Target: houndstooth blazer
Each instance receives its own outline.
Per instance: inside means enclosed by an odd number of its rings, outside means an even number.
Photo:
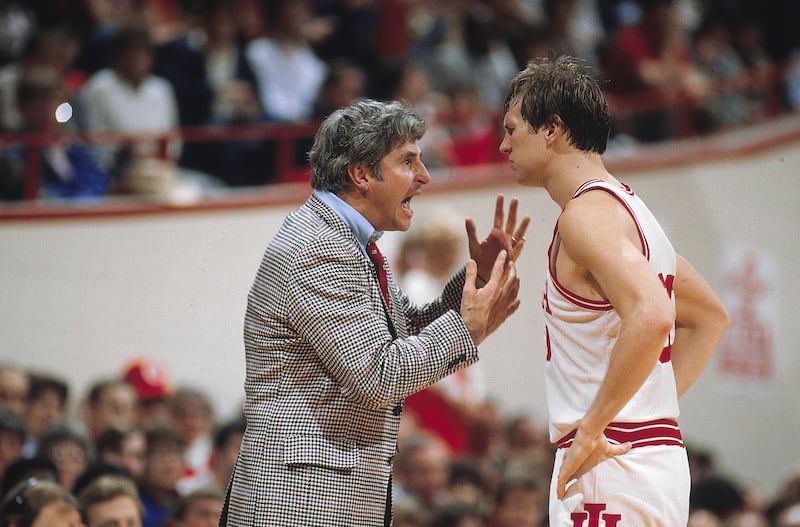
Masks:
[[[249,294],[244,326],[246,358],[245,401],[247,428],[230,485],[226,526],[231,527],[382,526],[384,521],[386,492],[392,468],[403,398],[428,386],[452,372],[477,360],[477,350],[458,312],[464,280],[463,269],[448,282],[441,299],[419,309],[397,288],[388,268],[392,309],[389,322],[371,261],[363,254],[354,235],[341,218],[313,194],[302,207],[291,213],[267,248]]]

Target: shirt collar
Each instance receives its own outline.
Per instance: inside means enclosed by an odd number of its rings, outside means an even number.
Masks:
[[[366,251],[365,247],[368,242],[375,242],[383,235],[383,231],[377,231],[364,216],[343,200],[334,194],[328,191],[318,190],[314,190],[313,193],[337,214],[351,230],[355,236],[363,253],[366,255]]]

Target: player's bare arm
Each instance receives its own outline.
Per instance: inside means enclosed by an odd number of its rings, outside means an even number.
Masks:
[[[571,201],[565,208],[559,220],[561,243],[556,263],[559,280],[567,287],[581,294],[594,292],[594,297],[610,301],[621,318],[618,340],[611,353],[608,370],[591,407],[579,425],[572,447],[566,452],[558,479],[557,496],[563,497],[567,482],[610,456],[627,451],[627,446],[609,445],[602,432],[643,384],[657,361],[674,320],[674,309],[661,283],[644,256],[632,219],[615,198],[603,191],[591,191]]]
[[[681,397],[695,382],[710,359],[716,347],[729,325],[728,313],[721,301],[707,282],[685,259],[678,255],[676,277],[674,283],[674,291],[676,303],[676,331],[671,353],[671,360],[675,374],[678,396]]]

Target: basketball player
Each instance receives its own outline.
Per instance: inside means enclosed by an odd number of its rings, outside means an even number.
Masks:
[[[678,423],[678,400],[698,378],[729,323],[725,308],[705,280],[675,251],[651,212],[633,190],[608,173],[602,160],[610,130],[607,102],[595,80],[576,58],[564,57],[533,61],[511,81],[505,100],[504,137],[499,149],[507,155],[519,184],[544,188],[561,209],[548,253],[548,270],[543,301],[546,325],[547,360],[545,377],[551,440],[558,445],[550,496],[550,526],[679,526],[687,524],[690,482],[687,458]]]

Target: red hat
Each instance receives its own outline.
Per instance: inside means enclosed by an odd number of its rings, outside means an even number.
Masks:
[[[171,395],[171,388],[167,376],[165,366],[161,363],[152,359],[141,357],[131,362],[125,369],[123,375],[123,379],[135,388],[139,396],[140,400],[144,401],[163,398]]]

